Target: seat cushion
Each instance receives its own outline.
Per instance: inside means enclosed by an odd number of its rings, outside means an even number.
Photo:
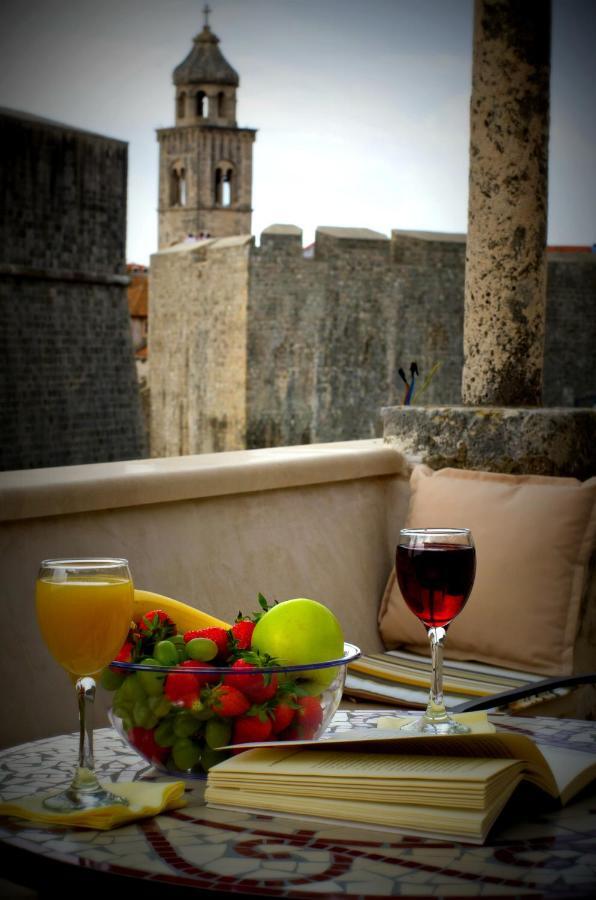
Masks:
[[[590,558],[594,550],[596,527],[596,477],[582,483],[575,479],[540,476],[522,476],[456,469],[431,470],[427,465],[417,465],[411,474],[411,495],[406,525],[410,527],[468,527],[472,531],[477,553],[477,574],[471,595],[461,614],[449,627],[444,651],[447,658],[470,659],[541,674],[571,674],[574,667],[574,649],[580,622],[580,611],[586,596]],[[386,587],[379,613],[379,632],[387,650],[401,647],[416,652],[429,652],[425,629],[404,603],[393,569]]]

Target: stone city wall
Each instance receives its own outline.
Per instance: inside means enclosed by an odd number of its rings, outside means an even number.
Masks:
[[[246,446],[250,448],[372,437],[381,434],[380,407],[401,403],[405,388],[397,372],[415,360],[420,370],[419,389],[435,364],[441,365],[426,392],[414,394],[414,403],[436,405],[461,404],[461,391],[465,240],[424,233],[392,232],[392,238],[364,229],[318,228],[314,248],[304,254],[301,229],[286,224],[265,229],[258,248],[249,237],[202,242],[194,250],[174,249],[154,255],[151,266],[150,366],[159,365],[163,374],[152,399],[152,452],[154,456]],[[590,349],[594,344],[594,258],[584,253],[580,262],[555,259],[549,263],[548,315],[553,333],[547,346],[545,381],[548,405],[573,405],[581,396],[595,394],[594,371]],[[187,354],[195,359],[190,380],[184,369]],[[564,342],[558,339],[560,318],[565,320]],[[192,442],[179,439],[184,428],[193,433]],[[200,390],[192,384],[202,378]]]
[[[151,455],[157,457],[173,456],[244,448],[246,428],[246,312],[248,296],[248,261],[250,236],[182,244],[151,256],[149,297],[150,309],[149,324],[151,423]]]
[[[5,109],[0,112],[0,279],[0,469],[20,469],[138,458],[147,452],[140,409],[127,303],[124,261],[127,149],[124,143]]]

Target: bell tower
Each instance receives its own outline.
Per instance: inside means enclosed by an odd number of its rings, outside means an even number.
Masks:
[[[236,92],[239,85],[239,76],[226,60],[219,49],[219,40],[209,27],[209,6],[204,7],[204,28],[194,39],[190,54],[174,69],[175,101],[175,126],[156,130],[160,149],[159,178],[159,249],[183,241],[189,235],[219,237],[251,233],[252,195],[252,147],[256,134],[255,129],[239,128],[236,122]]]

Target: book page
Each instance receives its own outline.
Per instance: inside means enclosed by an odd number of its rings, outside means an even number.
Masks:
[[[522,771],[522,765],[519,761],[474,758],[418,757],[345,751],[340,753],[313,749],[287,748],[283,750],[255,749],[231,758],[209,771],[210,786],[241,791],[257,791],[333,799],[421,804],[451,808],[482,809]]]

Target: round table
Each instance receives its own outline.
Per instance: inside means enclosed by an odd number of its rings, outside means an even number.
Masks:
[[[596,894],[596,795],[592,789],[563,809],[531,809],[515,801],[506,809],[484,846],[410,837],[349,826],[329,826],[291,819],[206,808],[203,799],[204,781],[188,781],[187,807],[106,832],[31,825],[18,819],[0,819],[0,845],[2,849],[2,877],[52,893],[59,884],[74,883],[87,893],[121,889],[143,892],[142,896],[200,890],[203,897],[237,894],[286,898],[345,897],[372,898],[392,896],[425,897],[445,896],[592,897]],[[78,748],[76,734],[35,741],[0,752],[0,793],[3,800],[68,783]],[[114,781],[156,777],[154,772],[110,728],[96,731],[96,764],[101,779]],[[499,723],[529,722],[564,741],[596,741],[595,723],[554,719],[519,720],[499,716]],[[354,726],[374,727],[377,717],[394,711],[340,710],[333,720],[332,730],[344,730]]]

